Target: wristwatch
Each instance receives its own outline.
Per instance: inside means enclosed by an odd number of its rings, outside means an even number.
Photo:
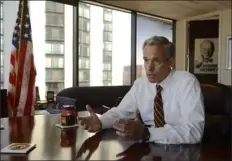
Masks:
[[[150,138],[150,133],[148,129],[148,127],[144,127],[143,140],[143,142],[147,142]]]

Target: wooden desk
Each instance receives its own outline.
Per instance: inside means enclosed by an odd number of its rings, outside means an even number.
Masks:
[[[94,133],[89,133],[81,127],[69,130],[66,143],[71,144],[70,147],[61,147],[65,141],[61,141],[61,130],[54,125],[60,121],[60,114],[55,115],[39,115],[32,117],[5,118],[1,119],[1,123],[5,126],[5,130],[1,130],[1,148],[5,147],[11,142],[29,142],[37,144],[36,148],[27,155],[23,156],[1,155],[1,160],[74,160],[78,159],[83,160],[134,160],[166,160],[170,161],[191,160],[195,161],[198,160],[222,161],[230,160],[230,147],[203,146],[197,145],[172,145],[150,144],[136,143],[133,141],[129,141],[121,138],[116,135],[114,130],[105,130],[95,135]],[[87,112],[80,112],[79,115],[87,115]]]

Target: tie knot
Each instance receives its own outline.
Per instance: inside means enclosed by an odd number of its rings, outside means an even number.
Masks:
[[[157,92],[160,92],[163,88],[161,86],[157,84],[156,86]]]

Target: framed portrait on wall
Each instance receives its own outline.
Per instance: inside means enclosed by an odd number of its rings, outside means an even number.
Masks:
[[[218,38],[197,38],[196,40],[195,38],[194,49],[195,53],[194,54],[194,73],[197,74],[217,74],[218,72]]]
[[[228,36],[227,39],[227,43],[226,58],[226,69],[230,69],[231,71],[232,67],[232,36]]]

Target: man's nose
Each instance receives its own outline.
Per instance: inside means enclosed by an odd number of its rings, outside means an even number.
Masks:
[[[153,63],[149,63],[148,68],[149,66],[149,70],[153,70],[154,68],[154,67]]]

